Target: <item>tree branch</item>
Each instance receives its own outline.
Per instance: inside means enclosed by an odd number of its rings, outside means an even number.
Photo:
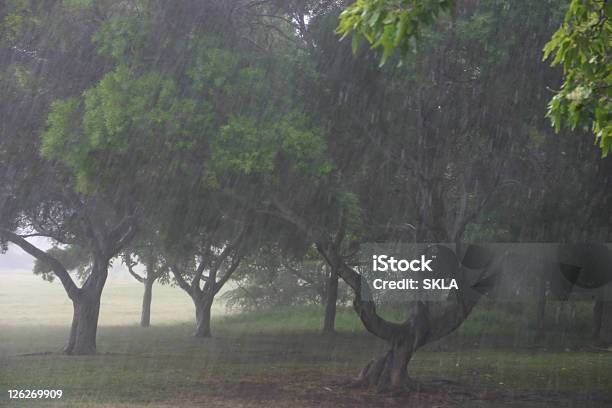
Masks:
[[[133,267],[137,264],[136,262],[132,262],[130,256],[126,255],[123,260],[123,262],[126,266],[128,270],[128,271],[138,282],[143,283],[144,283],[145,279],[134,271]]]
[[[214,290],[214,294],[217,294],[227,281],[228,281],[239,265],[241,261],[241,257],[237,257],[232,263],[228,269],[218,282],[215,283]]]
[[[191,287],[185,280],[179,271],[179,268],[175,265],[171,265],[170,269],[176,281],[180,288],[187,292],[191,297]]]
[[[26,252],[40,261],[46,263],[52,269],[54,273],[60,280],[66,292],[71,300],[76,300],[80,294],[80,290],[76,285],[66,269],[59,260],[38,248],[19,235],[8,230],[0,229],[0,233],[9,241],[18,246]]]

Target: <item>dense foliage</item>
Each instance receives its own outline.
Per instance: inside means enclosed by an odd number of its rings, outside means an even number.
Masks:
[[[612,35],[612,24],[610,20],[612,5],[607,1],[571,0],[562,24],[544,48],[544,59],[553,56],[551,65],[562,65],[565,80],[550,102],[548,115],[557,131],[566,123],[573,129],[579,126],[591,127],[604,156],[608,154],[612,144],[611,117],[612,107],[611,96],[612,80],[610,74],[612,68],[610,39]],[[385,63],[394,51],[398,49],[403,58],[411,58],[406,54],[416,49],[417,40],[422,36],[424,30],[433,25],[441,13],[458,13],[455,0],[358,0],[347,7],[340,17],[338,32],[346,36],[353,34],[353,50],[357,49],[361,38],[365,38],[372,48],[382,48],[381,64]],[[507,9],[520,5],[494,1]],[[460,8],[469,7],[470,1],[461,4]],[[454,24],[454,19],[443,24]]]

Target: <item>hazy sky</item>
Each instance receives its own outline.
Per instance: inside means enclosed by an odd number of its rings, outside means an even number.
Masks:
[[[4,254],[0,254],[0,273],[10,273],[21,272],[32,273],[34,262],[34,258],[13,244],[10,244],[8,252]],[[110,270],[114,278],[125,278],[132,279],[120,262],[113,262],[113,265]],[[47,239],[41,238],[31,238],[27,239],[41,249],[46,250],[52,246]],[[139,270],[141,266],[137,266],[136,269]]]
[[[13,244],[10,244],[8,253],[0,254],[0,271],[31,271],[34,263],[34,258]],[[28,240],[41,249],[45,250],[52,247],[47,239],[39,238],[32,238]]]

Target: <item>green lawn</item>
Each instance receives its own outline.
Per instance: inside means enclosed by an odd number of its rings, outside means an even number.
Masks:
[[[70,357],[43,352],[55,349],[65,338],[65,327],[0,327],[0,405],[14,407],[45,406],[40,403],[7,401],[7,388],[63,389],[63,401],[49,406],[123,407],[204,406],[236,407],[249,406],[378,406],[390,397],[376,395],[372,392],[347,388],[343,382],[356,374],[364,364],[384,351],[384,343],[362,333],[343,333],[334,337],[323,337],[300,326],[292,335],[290,328],[265,330],[269,315],[252,315],[225,318],[215,322],[216,336],[211,339],[201,340],[190,337],[192,325],[164,325],[147,329],[135,327],[101,327],[99,337],[99,355],[88,357]],[[410,375],[422,387],[419,399],[426,405],[432,399],[448,406],[515,407],[578,406],[607,407],[612,400],[612,354],[591,352],[499,351],[465,349],[452,351],[425,350],[418,353],[410,365]]]

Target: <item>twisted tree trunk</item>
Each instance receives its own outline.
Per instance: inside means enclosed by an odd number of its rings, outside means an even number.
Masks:
[[[360,372],[353,385],[366,387],[371,386],[375,386],[377,390],[382,392],[390,390],[400,390],[407,384],[407,366],[415,350],[413,342],[413,337],[407,332],[405,336],[397,336],[389,341],[390,347],[389,351],[382,357],[367,364],[365,368]]]
[[[389,322],[378,315],[375,304],[371,299],[368,285],[357,272],[346,264],[332,244],[327,241],[326,245],[318,244],[318,248],[328,263],[337,270],[339,275],[351,286],[355,293],[353,305],[366,329],[378,337],[387,341],[389,345],[389,351],[382,357],[369,363],[360,373],[352,385],[365,387],[374,386],[379,391],[401,391],[407,383],[407,366],[416,350],[453,332],[463,323],[479,300],[483,292],[472,290],[468,287],[454,253],[448,248],[440,247],[436,260],[442,262],[455,273],[461,289],[450,291],[445,302],[415,302],[412,316],[403,323]],[[493,275],[477,282],[482,285],[490,284],[486,279],[492,280],[497,277]]]

